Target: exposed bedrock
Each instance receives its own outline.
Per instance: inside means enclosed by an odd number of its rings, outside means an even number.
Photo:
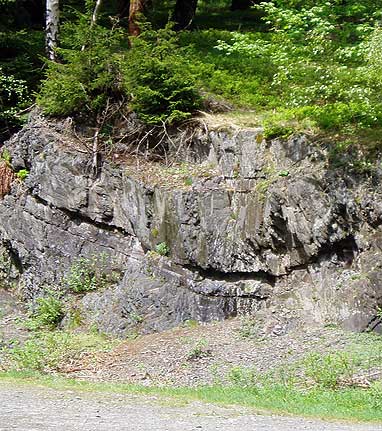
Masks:
[[[75,296],[85,320],[97,324],[100,330],[124,336],[134,327],[142,331],[162,330],[190,319],[208,321],[243,314],[268,313],[287,327],[298,322],[341,325],[354,330],[379,329],[378,309],[382,304],[382,248],[380,178],[359,178],[330,170],[325,150],[302,136],[284,140],[265,141],[261,129],[241,130],[212,130],[197,137],[177,154],[196,165],[213,167],[214,175],[194,176],[191,184],[175,186],[167,181],[170,174],[164,166],[162,180],[153,184],[149,173],[136,176],[137,170],[124,163],[104,160],[96,178],[91,173],[91,156],[65,130],[64,126],[36,117],[6,144],[15,170],[27,169],[31,172],[24,182],[15,182],[11,192],[0,201],[0,236],[2,247],[0,282],[16,285],[25,298],[34,299],[45,288],[65,289],[63,281],[78,257],[109,255],[120,276],[114,284],[93,292]],[[169,249],[169,257],[164,257],[152,252],[159,243]]]

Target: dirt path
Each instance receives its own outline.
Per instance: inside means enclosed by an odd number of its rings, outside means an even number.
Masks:
[[[13,387],[0,382],[0,431],[16,430],[21,431],[107,431],[200,431],[218,430],[223,431],[239,430],[244,431],[291,431],[295,430],[316,431],[382,431],[382,426],[329,423],[314,420],[254,414],[250,410],[238,407],[220,407],[201,403],[177,404],[173,401],[167,402],[156,398],[130,395],[73,392],[23,386]]]

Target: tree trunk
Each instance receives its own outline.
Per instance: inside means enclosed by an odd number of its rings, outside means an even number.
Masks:
[[[46,3],[46,50],[48,58],[53,61],[57,61],[56,52],[58,38],[59,16],[59,0],[47,0]]]
[[[198,0],[177,0],[176,3],[173,19],[175,23],[175,30],[181,30],[190,28],[196,13],[197,4]]]
[[[141,31],[139,23],[140,15],[141,17],[144,13],[146,4],[146,0],[130,0],[129,19],[129,34],[132,36],[140,36],[138,35],[142,32]]]
[[[231,6],[231,10],[233,11],[240,10],[245,10],[255,3],[255,1],[249,0],[232,0]]]
[[[91,18],[90,28],[93,28],[94,26],[97,22],[99,11],[101,7],[102,3],[103,0],[96,0],[96,4]],[[86,48],[86,44],[82,45],[81,51],[84,51]]]
[[[93,12],[91,20],[91,27],[92,27],[96,24],[98,17],[99,11],[100,9],[102,4],[102,0],[96,0],[96,4],[94,9]]]

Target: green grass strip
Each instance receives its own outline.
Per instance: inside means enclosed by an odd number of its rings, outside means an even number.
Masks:
[[[41,386],[59,390],[76,390],[86,392],[101,392],[125,394],[155,395],[169,398],[175,401],[199,401],[227,405],[238,405],[253,408],[257,411],[282,414],[296,415],[314,418],[363,422],[382,422],[382,394],[371,389],[350,388],[338,390],[316,389],[304,392],[292,387],[277,385],[257,389],[253,388],[243,388],[232,386],[213,386],[192,388],[178,387],[180,388],[146,386],[103,382],[97,383],[68,379],[58,376],[48,376],[30,372],[5,372],[0,374],[0,384],[25,385]]]

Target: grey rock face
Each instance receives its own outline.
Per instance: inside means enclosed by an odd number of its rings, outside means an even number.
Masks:
[[[248,313],[271,312],[281,319],[304,319],[308,322],[338,323],[355,330],[378,325],[376,310],[382,303],[380,276],[380,200],[378,192],[372,194],[366,181],[342,177],[328,170],[325,152],[302,136],[285,141],[265,142],[261,129],[245,130],[212,131],[194,141],[188,158],[213,165],[220,174],[210,178],[195,178],[190,187],[151,186],[149,176],[145,182],[130,174],[124,165],[104,160],[98,179],[90,175],[91,155],[79,149],[62,128],[37,118],[7,143],[14,169],[27,168],[31,172],[24,183],[15,183],[12,192],[0,201],[1,279],[18,285],[26,298],[33,299],[45,287],[65,289],[63,281],[77,258],[105,254],[111,257],[123,276],[120,281],[101,290],[85,294],[78,300],[85,319],[107,332],[126,336],[133,326],[142,331],[162,330],[190,319],[206,321]],[[170,251],[170,257],[157,258],[149,251],[164,242]]]

